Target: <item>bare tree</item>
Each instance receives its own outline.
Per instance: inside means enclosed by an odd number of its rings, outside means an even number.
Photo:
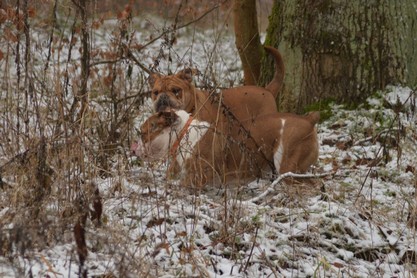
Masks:
[[[234,27],[236,39],[236,44],[242,63],[244,74],[244,81],[245,85],[254,85],[258,83],[260,71],[262,52],[262,47],[260,42],[257,19],[256,0],[234,0],[233,8],[234,22]]]
[[[416,20],[415,5],[413,1],[407,0],[396,2],[385,0],[367,2],[351,1],[346,2],[334,1],[321,1],[300,0],[298,1],[275,1],[270,18],[266,39],[266,43],[280,48],[283,54],[287,70],[286,74],[285,89],[282,96],[280,105],[282,110],[295,110],[301,112],[308,104],[324,101],[332,100],[349,104],[356,104],[361,102],[376,90],[385,88],[387,84],[403,83],[407,81],[410,85],[416,82],[415,49],[415,32],[412,36],[412,27]],[[265,64],[261,80],[266,80],[271,73],[271,67]]]
[[[285,87],[278,102],[281,110],[302,112],[308,104],[332,100],[342,103],[353,104],[361,103],[367,97],[379,89],[383,89],[389,84],[403,83],[414,84],[416,80],[416,66],[415,33],[412,29],[416,22],[416,4],[411,0],[396,2],[381,0],[363,3],[358,1],[345,2],[321,0],[317,1],[306,0],[288,1],[275,1],[270,15],[265,45],[270,45],[280,49],[283,54],[286,70]],[[236,43],[242,62],[246,84],[267,84],[273,75],[274,68],[271,58],[261,55],[259,36],[257,32],[256,5],[255,0],[234,0],[234,15]]]

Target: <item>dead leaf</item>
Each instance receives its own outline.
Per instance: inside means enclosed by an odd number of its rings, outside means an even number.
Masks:
[[[346,165],[347,164],[351,164],[349,163],[353,160],[352,159],[349,155],[346,155],[342,160],[342,164]]]
[[[150,227],[158,226],[162,225],[165,220],[165,218],[154,218],[150,220],[146,225],[147,228],[152,228]]]
[[[335,139],[332,139],[326,138],[322,140],[322,145],[325,145],[334,146],[336,143]]]
[[[178,232],[176,235],[176,237],[183,237],[187,236],[187,232],[185,231],[181,231],[183,232]]]
[[[7,12],[3,9],[0,9],[0,24],[4,23],[8,18]]]
[[[100,20],[96,20],[94,21],[93,21],[91,25],[94,30],[98,30],[99,29],[101,25],[101,21]]]
[[[14,34],[12,30],[9,29],[11,28],[5,28],[3,33],[6,40],[10,42],[16,43],[18,40],[17,36]]]
[[[126,5],[123,11],[119,12],[117,16],[118,19],[121,20],[126,20],[131,14],[132,9],[130,5]]]
[[[412,165],[407,165],[407,166],[405,170],[406,173],[410,172],[414,174],[415,172],[415,167],[411,166]]]
[[[169,250],[169,246],[170,247],[168,243],[164,242],[159,244],[155,247],[154,253],[153,251],[151,255],[152,257],[156,257],[162,249],[165,249],[168,254],[170,254]]]
[[[34,18],[36,16],[36,12],[35,8],[31,7],[29,7],[27,13],[28,11],[28,17],[30,18]]]
[[[341,150],[346,150],[350,147],[351,147],[353,142],[351,141],[353,140],[348,140],[350,141],[341,141],[336,143],[336,147]]]
[[[356,160],[355,163],[357,166],[362,165],[368,165],[368,163],[372,162],[372,159],[368,158],[360,158]]]

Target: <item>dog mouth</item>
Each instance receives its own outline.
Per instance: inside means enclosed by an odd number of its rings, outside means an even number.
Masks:
[[[155,103],[155,111],[157,112],[161,112],[166,111],[170,109],[179,109],[181,108],[178,102],[173,100],[166,94],[161,94],[157,101]]]

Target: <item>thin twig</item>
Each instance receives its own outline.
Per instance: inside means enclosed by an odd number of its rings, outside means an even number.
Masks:
[[[249,204],[252,203],[252,204],[257,202],[261,200],[271,193],[275,191],[275,186],[276,186],[284,179],[289,177],[296,178],[301,178],[305,179],[310,178],[320,178],[328,176],[333,175],[336,173],[334,172],[329,172],[318,174],[298,174],[290,172],[281,175],[277,177],[265,191],[261,194],[255,197],[244,202]]]
[[[357,202],[368,178],[369,178],[370,174],[376,165],[371,165],[368,170],[363,182],[362,183],[360,188],[355,199],[354,204]],[[399,114],[397,112],[396,114],[389,127],[388,126],[388,131],[394,129],[394,123],[396,123],[399,118]],[[385,148],[385,144],[387,139],[385,138],[383,143],[381,145],[376,154],[375,160],[376,159],[378,159],[379,155],[380,155],[382,150]],[[408,102],[412,97],[416,91],[413,91],[408,97],[404,103],[404,104]]]
[[[375,136],[370,136],[363,139],[357,141],[354,145],[360,145],[366,142],[374,140],[380,137],[385,133],[395,132],[399,132],[402,130],[398,128],[392,128],[390,129],[385,129],[380,132]]]
[[[202,19],[212,12],[220,7],[220,4],[216,4],[210,9],[205,12],[197,18],[186,23],[178,26],[174,25],[173,28],[168,28],[161,33],[157,36],[142,46],[141,49],[143,49],[152,44],[170,32],[176,31],[186,27],[201,20]],[[135,56],[128,47],[126,47],[127,53],[127,58],[129,58],[133,60],[138,66],[148,74],[152,74],[152,71],[145,67]]]
[[[203,18],[209,14],[213,11],[220,7],[220,4],[217,4],[205,12],[200,16],[197,18],[179,26],[173,29],[168,28],[168,29],[164,31],[159,35],[145,44],[146,45],[143,45],[142,49],[152,44],[168,33],[170,32],[179,30],[188,26],[194,23],[199,21]]]
[[[249,265],[249,263],[253,254],[253,251],[256,244],[256,239],[258,235],[259,227],[259,226],[258,224],[255,230],[255,233],[251,249],[247,260],[245,266],[243,270],[243,271],[245,274]]]

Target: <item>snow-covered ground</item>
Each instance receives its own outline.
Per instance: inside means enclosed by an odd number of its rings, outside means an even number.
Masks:
[[[352,111],[333,106],[333,117],[319,125],[320,159],[314,173],[328,173],[328,176],[290,185],[283,183],[276,184],[274,190],[254,203],[250,200],[270,188],[271,182],[263,180],[254,182],[237,193],[209,189],[203,194],[196,196],[173,181],[166,181],[164,164],[133,168],[130,175],[116,179],[96,180],[104,201],[104,224],[101,228],[89,227],[87,233],[89,252],[87,267],[90,276],[111,272],[117,276],[146,275],[164,277],[399,277],[413,277],[417,271],[416,260],[417,239],[415,206],[416,202],[416,115],[411,109],[416,97],[409,88],[391,87],[368,101],[372,105]],[[52,246],[47,250],[33,251],[24,258],[18,257],[16,261],[23,269],[37,277],[76,277],[78,269],[74,243]],[[14,277],[13,267],[3,260],[0,273],[5,277]],[[396,103],[398,98],[404,110],[397,114],[386,106]],[[369,128],[380,130],[381,138],[367,136]],[[382,114],[381,123],[374,120]],[[399,124],[403,133],[397,135]],[[393,142],[387,139],[392,137],[398,141]],[[123,270],[122,265],[131,266]]]
[[[202,194],[196,195],[165,177],[166,165],[159,163],[134,167],[125,175],[95,180],[103,200],[103,223],[99,228],[87,221],[87,243],[89,251],[86,264],[89,276],[111,274],[117,277],[415,277],[417,273],[417,203],[416,199],[417,175],[417,137],[416,92],[404,87],[388,87],[385,91],[376,93],[368,102],[354,110],[346,110],[342,106],[332,105],[332,117],[319,125],[320,155],[318,165],[313,169],[312,174],[328,174],[317,178],[306,178],[294,184],[264,180],[253,181],[246,187],[228,190],[209,188]],[[162,72],[186,65],[199,67],[200,72],[211,67],[211,72],[226,86],[238,82],[241,76],[238,59],[232,38],[218,31],[203,31],[192,34],[192,39],[185,32],[180,34],[172,50],[174,64],[163,64],[164,58],[159,65]],[[62,234],[61,244],[26,251],[25,256],[16,256],[12,261],[0,256],[0,277],[17,277],[23,274],[28,277],[78,277],[78,258],[71,228]],[[144,62],[151,65],[155,51],[162,45],[156,45],[144,54]],[[8,207],[0,209],[0,217],[7,215]],[[99,36],[104,42],[109,41],[104,32]]]

